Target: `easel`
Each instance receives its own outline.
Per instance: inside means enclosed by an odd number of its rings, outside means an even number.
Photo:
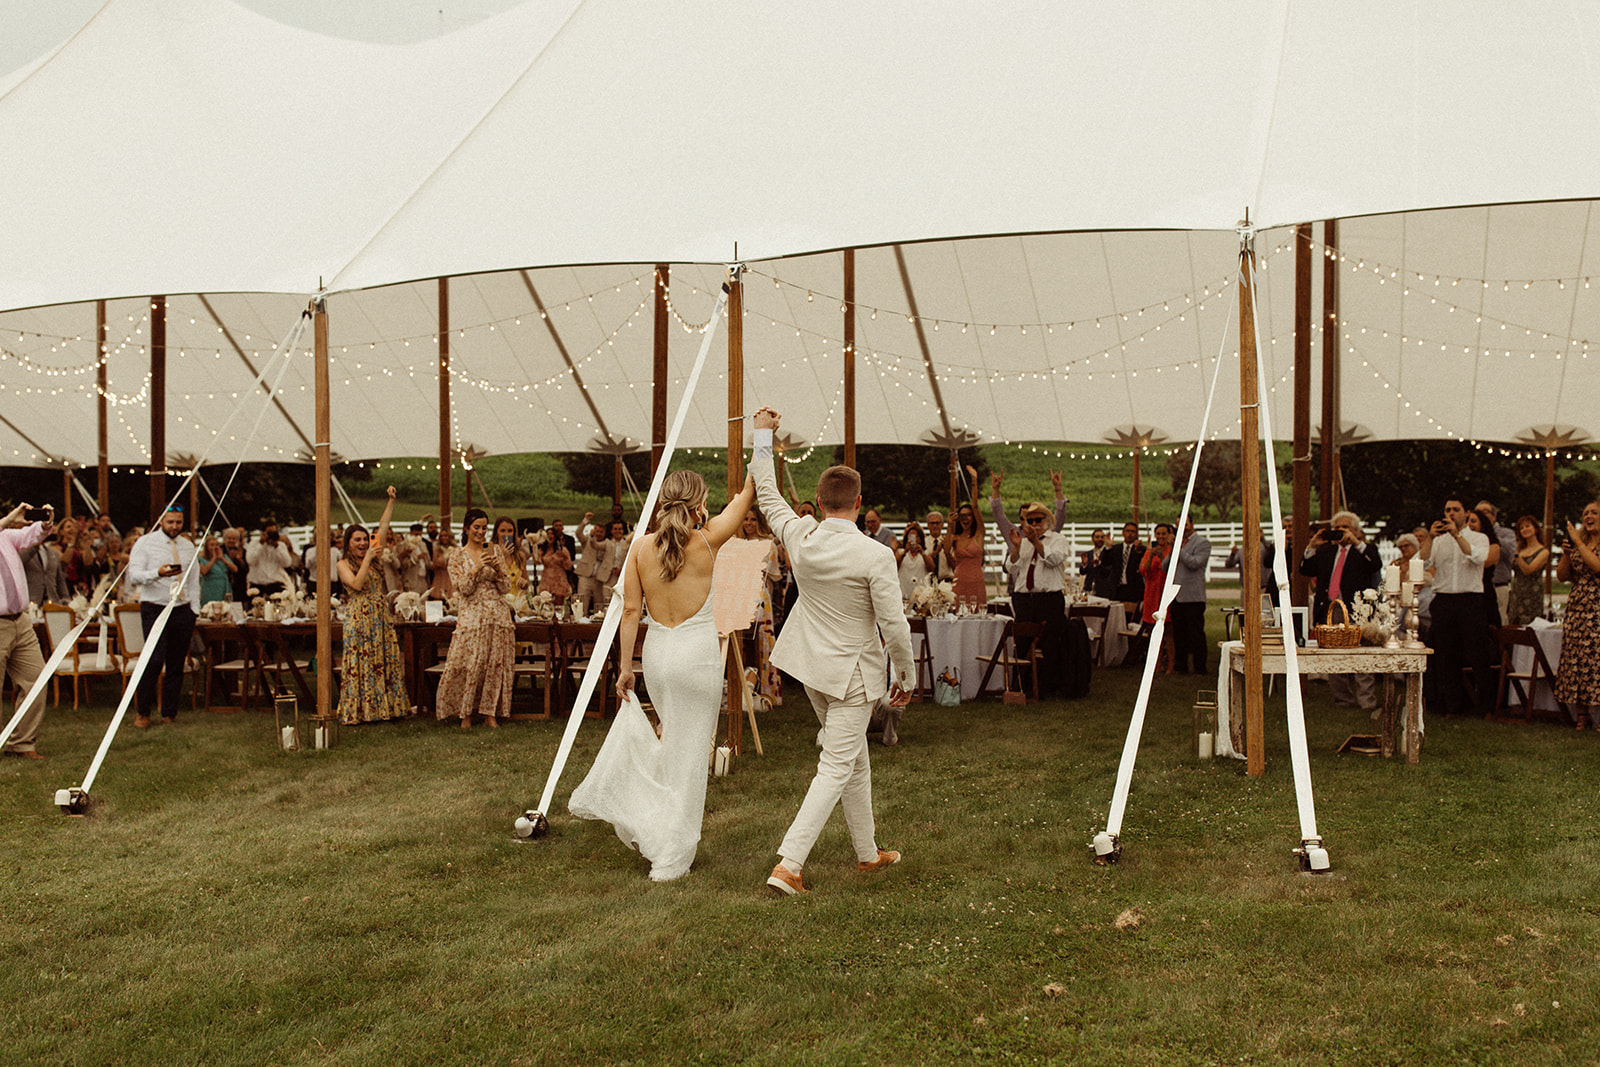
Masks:
[[[758,755],[764,755],[754,710],[754,694],[746,678],[742,648],[744,631],[734,631],[733,633],[720,635],[727,694],[727,718],[726,723],[727,743],[734,755],[742,756],[743,720],[740,711],[748,718],[755,750]]]

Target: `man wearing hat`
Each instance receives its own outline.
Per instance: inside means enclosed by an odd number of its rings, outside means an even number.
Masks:
[[[1021,511],[1020,538],[1011,543],[1006,566],[1014,581],[1012,599],[1014,618],[1023,622],[1039,622],[1044,624],[1039,684],[1041,694],[1057,695],[1064,690],[1066,661],[1065,567],[1070,555],[1070,547],[1065,537],[1056,531],[1052,510],[1036,501],[1024,505]]]

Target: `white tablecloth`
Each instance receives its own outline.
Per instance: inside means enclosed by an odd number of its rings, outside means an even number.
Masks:
[[[928,642],[934,675],[939,675],[948,665],[960,670],[962,699],[966,701],[976,700],[980,681],[987,665],[976,658],[992,654],[1009,620],[1004,616],[976,616],[927,620]],[[920,651],[921,635],[913,634],[913,654]],[[998,684],[998,673],[990,684]]]
[[[1552,671],[1559,671],[1561,647],[1564,629],[1560,624],[1534,625],[1531,629],[1544,652],[1546,660]],[[1532,695],[1534,710],[1557,711],[1557,706],[1550,684],[1541,680],[1534,688]],[[1526,648],[1516,648],[1512,654],[1513,671],[1526,674],[1533,666],[1533,652]],[[1515,686],[1507,684],[1506,699],[1508,706],[1520,706],[1521,702]]]
[[[1096,665],[1103,667],[1119,666],[1127,654],[1128,640],[1124,632],[1127,626],[1125,610],[1122,603],[1091,596],[1084,603],[1090,606],[1109,606],[1109,611],[1104,621],[1098,618],[1083,618],[1092,640],[1099,633],[1100,640]],[[1078,604],[1069,602],[1068,613],[1070,619]]]

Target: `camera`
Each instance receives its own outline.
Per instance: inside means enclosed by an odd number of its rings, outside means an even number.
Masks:
[[[280,536],[279,531],[275,530],[271,530],[266,535],[266,539],[267,543],[272,544],[278,543]]]
[[[26,522],[44,522],[51,521],[53,517],[53,512],[48,508],[26,508],[23,517]]]

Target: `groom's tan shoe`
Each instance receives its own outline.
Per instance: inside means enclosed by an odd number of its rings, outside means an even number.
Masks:
[[[873,871],[898,863],[901,858],[901,853],[897,851],[884,850],[879,847],[877,860],[873,861],[858,861],[858,871],[864,872]]]
[[[803,885],[801,875],[792,873],[781,863],[775,866],[766,884],[780,894],[786,896],[804,895],[809,891]]]

